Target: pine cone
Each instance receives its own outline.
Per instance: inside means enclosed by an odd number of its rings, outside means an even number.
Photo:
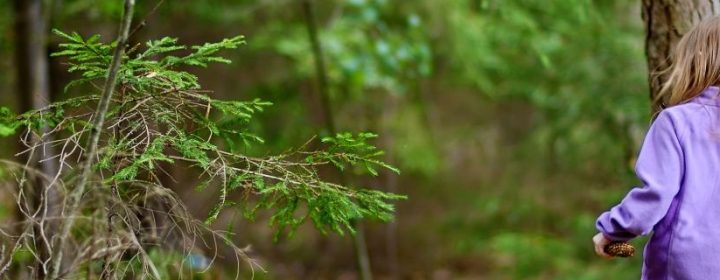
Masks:
[[[608,254],[615,257],[630,257],[634,256],[635,250],[634,246],[626,242],[621,242],[615,241],[605,246],[604,251]]]

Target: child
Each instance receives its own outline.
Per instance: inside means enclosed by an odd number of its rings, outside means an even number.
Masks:
[[[681,39],[673,53],[673,61],[668,80],[660,94],[667,108],[658,114],[647,134],[636,164],[636,172],[643,185],[630,191],[620,204],[601,214],[597,220],[596,227],[600,232],[593,239],[597,255],[610,258],[603,251],[603,247],[611,241],[627,241],[639,235],[645,235],[654,232],[645,248],[642,279],[720,279],[720,86],[720,17],[713,17],[697,25]]]

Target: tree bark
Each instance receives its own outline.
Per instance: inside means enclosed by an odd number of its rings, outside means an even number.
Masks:
[[[648,78],[650,86],[650,96],[652,103],[652,110],[653,114],[662,109],[663,100],[657,100],[658,94],[668,75],[661,72],[670,66],[669,59],[672,49],[684,34],[688,31],[697,23],[710,16],[720,14],[720,0],[642,0],[642,16],[646,30],[646,51],[648,66]]]
[[[49,105],[51,100],[49,77],[48,57],[46,45],[47,36],[46,21],[42,11],[42,0],[14,0],[15,20],[14,24],[15,38],[15,60],[17,69],[17,93],[19,97],[21,112],[42,108]],[[53,238],[56,226],[52,219],[46,221],[45,218],[58,216],[60,211],[59,206],[60,195],[56,188],[48,185],[46,181],[36,178],[33,185],[32,207],[44,211],[43,220],[36,228],[36,236],[41,236],[39,227],[44,227],[45,236],[50,240],[43,241],[39,238],[35,239],[35,245],[39,252],[40,257],[44,260],[49,258],[48,248],[44,245],[49,243]],[[53,177],[58,170],[57,163],[51,160],[38,163],[39,159],[47,158],[55,154],[54,148],[47,144],[38,148],[33,157],[22,159],[33,167],[38,168],[48,177]],[[37,269],[37,278],[44,278],[46,272],[42,269]],[[32,142],[47,140],[36,138]],[[42,132],[46,132],[48,128],[43,128]],[[20,146],[21,151],[25,148]]]
[[[15,7],[16,17],[15,26],[16,40],[15,53],[16,59],[18,92],[21,112],[49,106],[51,97],[49,87],[48,56],[45,46],[47,37],[45,23],[41,11],[41,0],[15,0]],[[57,164],[53,161],[45,161],[40,164],[41,171],[48,176],[54,175],[57,170]],[[40,150],[42,158],[54,155],[52,146],[46,145]]]

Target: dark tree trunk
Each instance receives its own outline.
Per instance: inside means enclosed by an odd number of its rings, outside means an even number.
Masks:
[[[41,9],[42,0],[15,0],[15,36],[16,40],[15,49],[18,91],[22,109],[27,110],[45,107],[50,103],[48,61],[48,55],[46,49],[46,27],[44,19]],[[51,162],[42,166],[54,167],[54,164]]]
[[[46,30],[45,18],[42,12],[42,0],[14,0],[15,16],[15,55],[17,71],[17,92],[19,96],[21,112],[45,107],[50,103],[48,60],[46,45]],[[55,188],[47,185],[47,181],[36,178],[33,192],[33,207],[37,209],[47,206],[47,217],[57,216],[59,212],[58,200],[59,196]],[[39,168],[45,176],[52,177],[57,173],[57,164],[51,160],[38,163],[39,159],[46,158],[54,155],[54,150],[49,144],[36,149],[33,158],[25,159],[32,167]],[[36,246],[43,260],[49,258],[45,244],[52,241],[43,242],[40,238],[36,238]],[[51,239],[55,228],[50,219],[44,222],[46,236]],[[40,278],[44,278],[44,271],[39,268],[37,274]],[[41,139],[34,138],[33,142]]]
[[[667,77],[660,72],[667,69],[670,64],[669,57],[672,49],[684,34],[692,28],[694,24],[709,16],[720,14],[720,0],[642,0],[642,17],[644,21],[647,33],[646,42],[646,51],[648,63],[650,90],[650,97],[653,102],[652,107],[653,114],[661,109],[662,100],[654,101]]]
[[[304,17],[308,33],[308,39],[311,45],[315,66],[317,82],[317,87],[320,97],[322,111],[325,124],[325,128],[330,135],[334,136],[337,132],[329,92],[328,81],[322,48],[318,36],[317,24],[314,12],[314,0],[304,0],[301,2]],[[352,237],[356,254],[356,258],[360,279],[365,280],[372,280],[373,278],[369,255],[365,237],[365,231],[362,222],[353,220],[351,222],[357,231]],[[342,172],[339,176],[341,185],[346,185],[347,180]]]
[[[49,105],[51,100],[49,77],[48,57],[46,45],[46,26],[41,10],[41,0],[15,0],[15,11],[16,15],[15,24],[16,43],[15,48],[15,56],[17,71],[17,85],[21,111],[43,108]],[[46,176],[53,176],[57,171],[57,165],[55,161],[48,160],[37,164]],[[38,148],[37,158],[46,158],[54,155],[54,149],[48,145]]]
[[[397,116],[400,99],[401,98],[391,93],[386,93],[386,98],[383,104],[381,123],[381,128],[383,143],[383,148],[386,152],[386,160],[389,164],[396,165],[396,157],[395,152],[396,142],[394,129],[392,128],[393,118]],[[398,256],[398,209],[396,208],[396,215],[395,219],[387,224],[385,228],[385,250],[388,272],[390,279],[400,279],[400,262]],[[385,191],[398,194],[399,176],[392,171],[386,170],[383,172]]]

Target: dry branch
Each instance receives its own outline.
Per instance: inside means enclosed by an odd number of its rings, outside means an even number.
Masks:
[[[51,279],[57,279],[60,274],[63,252],[66,240],[74,223],[73,215],[78,211],[78,206],[87,185],[93,175],[92,167],[97,154],[99,141],[108,108],[117,83],[117,76],[127,43],[129,30],[132,22],[135,0],[125,0],[124,5],[124,12],[117,42],[110,67],[108,71],[108,77],[94,116],[90,134],[90,141],[86,149],[87,151],[79,184],[75,187],[67,198],[68,207],[66,211],[70,216],[61,224],[58,244],[55,248],[55,254],[53,255],[52,266]]]

